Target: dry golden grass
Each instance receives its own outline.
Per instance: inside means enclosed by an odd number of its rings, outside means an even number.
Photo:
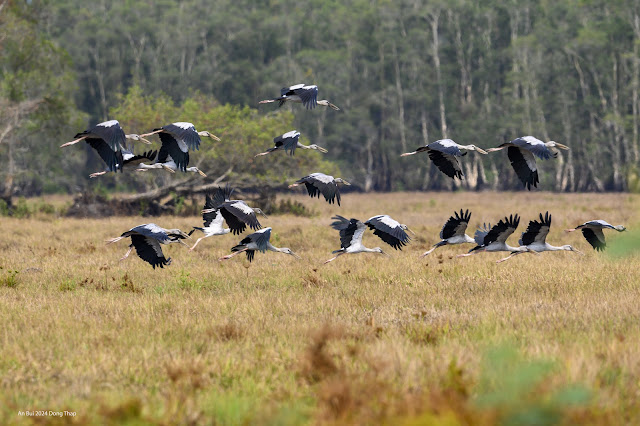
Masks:
[[[193,253],[178,245],[164,246],[165,253],[173,258],[172,266],[155,270],[135,256],[118,263],[128,246],[124,241],[106,247],[103,241],[146,221],[184,229],[201,224],[200,218],[154,218],[130,217],[101,220],[56,219],[44,215],[36,219],[1,219],[0,251],[0,423],[50,422],[57,419],[18,416],[18,410],[76,411],[77,417],[59,420],[79,423],[246,424],[374,424],[492,424],[541,418],[543,423],[639,424],[640,418],[640,254],[617,259],[593,251],[579,233],[566,234],[561,230],[596,218],[638,229],[640,197],[623,194],[559,194],[537,193],[460,193],[346,194],[341,208],[297,195],[292,197],[317,213],[314,217],[274,216],[261,222],[273,228],[272,243],[292,248],[303,260],[276,253],[258,253],[252,265],[242,255],[221,264],[217,259],[242,238],[231,235],[204,239]],[[572,244],[587,254],[583,257],[567,252],[521,255],[497,266],[498,253],[455,259],[471,246],[444,247],[422,260],[418,256],[436,242],[440,227],[453,211],[468,207],[473,213],[469,233],[479,224],[514,212],[523,215],[519,232],[540,212],[551,211],[554,223],[548,241],[555,245]],[[389,258],[373,254],[346,255],[327,265],[321,265],[339,245],[338,233],[327,227],[335,213],[363,220],[385,212],[418,232],[411,245]],[[385,245],[368,231],[363,242],[370,247]],[[612,247],[621,235],[611,231],[606,237]]]

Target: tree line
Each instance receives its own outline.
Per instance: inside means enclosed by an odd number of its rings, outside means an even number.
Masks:
[[[156,98],[179,106],[189,101],[246,111],[253,124],[269,117],[291,125],[260,133],[264,147],[276,136],[296,127],[309,141],[329,148],[327,158],[363,190],[520,189],[506,155],[468,156],[463,160],[466,178],[460,182],[447,179],[425,158],[400,159],[399,154],[441,138],[451,138],[460,143],[491,147],[529,133],[543,140],[556,140],[572,148],[555,160],[540,163],[541,188],[559,191],[638,190],[640,103],[640,2],[595,0],[529,1],[312,0],[302,3],[294,1],[198,0],[145,2],[60,0],[55,2],[3,0],[0,13],[2,55],[0,136],[19,141],[10,157],[6,140],[0,141],[4,175],[8,175],[8,157],[25,172],[12,175],[23,186],[46,176],[60,188],[84,187],[96,161],[63,171],[56,143],[91,124],[111,117],[128,122],[123,103],[130,92],[155,105]],[[303,110],[300,106],[277,108],[272,105],[257,107],[257,101],[278,95],[281,87],[301,82],[319,85],[321,99],[327,98],[343,111]],[[246,140],[240,128],[222,143],[243,151]],[[42,150],[33,176],[22,154],[32,155],[36,145]],[[21,104],[24,125],[3,134]],[[282,176],[288,174],[286,161],[268,172]],[[196,117],[180,116],[202,128]],[[34,111],[23,101],[37,102]],[[223,121],[210,124],[224,127]]]

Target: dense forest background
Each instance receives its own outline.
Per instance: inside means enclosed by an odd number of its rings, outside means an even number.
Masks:
[[[94,186],[122,190],[149,190],[181,176],[108,176],[90,181],[87,175],[104,167],[88,147],[57,148],[90,125],[109,119],[119,119],[127,133],[140,133],[173,121],[188,121],[223,138],[221,143],[206,142],[192,160],[213,179],[227,172],[231,180],[268,182],[277,185],[317,170],[338,173],[362,190],[522,189],[504,152],[482,157],[473,152],[464,158],[465,181],[455,182],[443,176],[424,155],[400,159],[399,154],[444,137],[488,148],[526,134],[567,144],[572,149],[541,165],[541,189],[561,191],[638,191],[640,106],[640,1],[591,0],[527,1],[312,0],[304,2],[285,0],[86,1],[82,0],[30,1],[0,0],[0,171],[4,196],[74,191]],[[319,85],[320,97],[340,106],[342,111],[256,104],[260,100],[277,96],[281,87],[301,82]],[[316,143],[329,149],[329,155],[302,151],[292,159],[270,156],[254,160],[252,155],[270,146],[273,137],[295,128],[301,132],[305,143]]]

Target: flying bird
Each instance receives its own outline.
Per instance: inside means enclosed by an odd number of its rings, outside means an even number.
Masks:
[[[231,200],[230,197],[234,190],[228,185],[224,188],[218,188],[212,199],[212,207],[208,207],[202,210],[203,215],[219,210],[226,221],[233,234],[242,234],[248,225],[253,230],[261,229],[262,227],[257,218],[256,213],[263,215],[266,219],[267,216],[258,208],[251,208],[243,200]]]
[[[483,228],[479,228],[475,234],[475,241],[477,246],[473,248],[466,254],[459,255],[456,257],[463,257],[468,256],[482,252],[493,252],[500,251],[519,252],[523,251],[532,252],[526,246],[515,247],[509,246],[506,242],[507,238],[516,230],[519,224],[520,218],[517,214],[500,220],[497,224],[492,227],[485,224]]]
[[[288,100],[289,102],[302,103],[306,109],[313,109],[317,105],[326,106],[336,110],[340,110],[340,108],[326,100],[317,101],[318,87],[315,85],[306,86],[305,84],[298,84],[289,87],[281,88],[281,96],[277,98],[260,101],[259,104],[264,104],[268,103],[279,102],[279,107],[282,107]]]
[[[460,145],[450,139],[442,139],[421,147],[412,152],[401,154],[401,157],[413,155],[422,152],[427,152],[429,157],[438,168],[446,175],[451,178],[463,179],[463,172],[457,157],[465,156],[467,153],[461,153],[461,149],[468,150],[474,150],[482,154],[488,154],[484,150],[474,145]]]
[[[556,158],[558,154],[557,148],[565,150],[570,150],[567,146],[554,141],[544,142],[532,136],[524,136],[507,143],[504,143],[495,148],[488,149],[487,152],[494,152],[508,147],[507,153],[513,168],[520,180],[527,189],[531,191],[531,186],[537,187],[539,180],[538,172],[535,157],[545,160],[552,158]]]
[[[580,229],[586,239],[596,251],[603,251],[606,247],[606,243],[603,231],[605,229],[610,229],[622,232],[627,229],[622,225],[618,225],[614,226],[603,220],[591,220],[571,229],[567,229],[566,232],[572,232]]]
[[[192,123],[184,122],[177,122],[155,129],[151,132],[139,136],[144,137],[156,134],[160,137],[162,143],[162,147],[176,164],[178,170],[185,172],[189,162],[189,150],[198,150],[201,142],[200,136],[209,137],[217,141],[221,139],[207,131],[197,131]]]
[[[133,152],[126,149],[122,149],[123,162],[122,160],[123,169],[138,167],[143,161],[153,161],[157,154],[157,150],[144,152],[143,154],[139,155],[134,155]],[[89,175],[90,178],[94,178],[106,174],[111,170],[107,169],[100,172],[96,172]],[[117,170],[121,167],[117,166]]]
[[[136,171],[145,172],[148,170],[157,169],[163,169],[172,173],[175,173],[179,168],[170,153],[170,150],[167,145],[163,143],[161,147],[156,161],[152,164],[138,163]],[[179,170],[186,172],[197,173],[204,177],[208,176],[197,167],[193,166],[191,167],[187,167]],[[187,156],[187,163],[188,161],[188,154]]]
[[[131,243],[127,252],[120,260],[126,259],[134,248],[141,259],[152,265],[154,269],[158,266],[162,268],[166,265],[170,265],[172,258],[165,258],[160,244],[180,243],[187,246],[182,240],[190,237],[179,229],[164,229],[153,223],[149,223],[134,227],[115,238],[108,240],[107,244],[114,243],[124,238],[131,237]]]
[[[213,198],[207,193],[204,209],[208,211],[207,213],[203,213],[203,223],[204,227],[194,227],[194,230],[201,230],[205,235],[199,238],[191,248],[189,251],[193,251],[200,241],[208,237],[216,235],[223,235],[231,232],[230,228],[224,228],[224,218],[220,210],[215,207]]]
[[[111,172],[115,172],[119,169],[122,173],[123,155],[123,149],[126,148],[126,140],[129,139],[136,141],[141,141],[147,144],[152,144],[141,135],[133,134],[126,135],[117,120],[110,120],[98,124],[93,127],[75,135],[75,140],[66,143],[60,146],[62,148],[75,144],[84,140],[95,150],[107,165],[107,171]]]
[[[471,214],[468,209],[464,213],[462,208],[459,213],[454,211],[454,215],[450,217],[444,225],[440,233],[441,241],[436,244],[432,248],[421,255],[422,258],[428,255],[439,247],[446,245],[469,243],[475,243],[475,240],[466,234],[465,232],[468,226],[470,220]]]
[[[261,229],[247,236],[237,245],[231,249],[232,254],[219,258],[220,261],[229,259],[243,252],[245,252],[250,263],[253,259],[256,251],[264,252],[268,250],[288,254],[300,259],[300,257],[288,248],[278,248],[269,243],[272,227],[266,227],[268,228]]]
[[[347,253],[358,253],[365,252],[380,253],[388,256],[379,246],[372,249],[365,247],[362,243],[362,238],[367,226],[375,231],[373,233],[395,249],[400,249],[410,241],[410,238],[404,230],[408,230],[407,226],[400,223],[386,215],[378,215],[371,218],[364,223],[355,218],[347,219],[339,215],[332,217],[335,221],[330,225],[340,233],[341,249],[332,252],[335,256],[323,263],[328,263],[340,256]]]
[[[305,145],[299,142],[300,133],[295,130],[293,130],[273,139],[275,146],[266,150],[266,151],[255,155],[254,157],[263,156],[275,151],[282,150],[286,151],[290,155],[294,155],[296,148],[317,150],[323,153],[327,153],[327,150],[315,144]]]
[[[522,233],[519,242],[520,246],[525,246],[530,250],[535,252],[552,251],[573,251],[582,255],[583,253],[569,245],[557,246],[553,246],[546,242],[546,238],[549,232],[552,218],[548,211],[544,216],[540,212],[539,221],[531,220],[528,225],[526,231]],[[514,252],[507,257],[498,261],[498,263],[505,261],[518,254],[523,253],[522,251],[518,252]]]
[[[341,178],[335,178],[332,176],[321,173],[313,173],[300,179],[293,184],[289,185],[289,188],[295,187],[299,185],[304,184],[310,197],[319,197],[321,193],[328,203],[333,204],[337,199],[337,204],[340,206],[341,199],[338,184],[339,183],[346,185],[352,185]]]

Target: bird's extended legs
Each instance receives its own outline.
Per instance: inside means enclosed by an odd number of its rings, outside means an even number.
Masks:
[[[83,136],[83,137],[77,139],[66,143],[60,146],[60,148],[66,147],[72,145],[81,141],[87,138],[87,136]]]
[[[172,173],[176,173],[174,172],[176,171],[166,165],[165,164],[161,164],[162,168]]]
[[[96,172],[89,175],[90,178],[93,178],[103,175],[107,173],[107,171],[104,171],[100,172]]]
[[[433,247],[432,248],[421,255],[420,258],[426,257],[428,255],[434,251],[435,251],[438,246],[437,245]]]
[[[131,245],[126,253],[120,260],[121,261],[125,260],[130,254],[131,253],[133,249],[133,245]]]
[[[270,99],[268,100],[263,100],[259,102],[258,103],[258,104],[262,104],[271,103],[275,102],[275,99]]]
[[[163,131],[163,129],[161,129],[148,133],[139,135],[140,138],[146,137],[155,134],[159,133]]]
[[[295,184],[291,184],[287,187],[290,188],[296,187],[300,185],[299,183],[293,183]]]
[[[229,255],[225,256],[222,257],[218,259],[220,261],[229,259],[247,250],[246,248],[241,250],[240,250]]]
[[[339,252],[337,255],[330,259],[324,262],[323,264],[326,264],[334,260],[341,255],[345,253],[343,252]]]
[[[511,253],[508,257],[501,259],[495,262],[497,263],[501,263],[508,260],[513,257],[521,253],[522,252],[518,252],[514,253]]]
[[[205,238],[207,237],[202,237],[198,239],[195,243],[190,249],[189,252],[193,251],[200,241],[204,239]]]

